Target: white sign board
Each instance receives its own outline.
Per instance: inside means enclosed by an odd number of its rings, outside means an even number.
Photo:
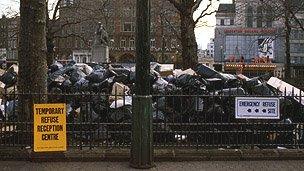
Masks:
[[[254,97],[236,97],[235,104],[235,115],[236,119],[280,119],[279,100],[278,98],[274,98]]]

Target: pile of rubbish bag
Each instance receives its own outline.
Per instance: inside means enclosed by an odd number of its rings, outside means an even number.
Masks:
[[[243,130],[251,129],[260,130],[258,129],[269,130],[274,129],[273,126],[254,128],[250,125],[246,126],[230,125],[225,126],[218,124],[211,126],[182,127],[178,124],[164,126],[164,123],[229,123],[252,122],[248,120],[237,120],[234,115],[235,109],[235,97],[247,95],[254,96],[271,96],[280,97],[280,107],[281,119],[277,121],[271,121],[278,123],[287,121],[291,123],[303,122],[304,118],[303,104],[304,100],[298,99],[289,94],[285,98],[280,95],[286,95],[285,89],[280,89],[270,82],[276,81],[268,75],[253,78],[249,78],[243,75],[235,75],[223,73],[214,70],[203,64],[199,64],[196,68],[184,70],[176,69],[164,74],[159,71],[160,64],[152,64],[149,77],[151,88],[151,92],[153,95],[153,123],[159,123],[154,125],[155,135],[155,141],[180,141],[181,138],[195,141],[205,138],[206,134],[185,134],[173,133],[185,128],[184,132],[193,130],[200,131]],[[130,141],[130,133],[124,130],[130,130],[130,124],[122,124],[118,125],[117,123],[131,123],[132,115],[132,95],[134,95],[135,81],[135,67],[125,67],[121,65],[105,65],[77,63],[72,61],[66,65],[56,62],[49,67],[48,76],[48,91],[52,94],[67,94],[64,96],[59,96],[49,100],[56,103],[63,102],[67,104],[67,122],[72,123],[90,123],[95,122],[108,124],[89,125],[85,127],[78,125],[73,125],[73,130],[82,129],[88,129],[86,134],[75,134],[74,138],[84,139],[88,140],[97,139],[105,140],[110,138],[116,141]],[[16,87],[18,72],[18,66],[14,65],[5,71],[1,70],[0,74],[1,102],[0,121],[16,121],[18,100],[14,94],[17,90]],[[224,143],[222,139],[226,138],[227,142],[232,142],[235,137],[228,133],[221,137],[221,143]],[[277,136],[276,140],[293,141],[294,138],[286,139],[286,135],[283,133]],[[98,133],[108,131],[122,131],[122,133],[109,135],[100,134]],[[265,139],[269,140],[268,135],[265,135]],[[211,143],[216,143],[214,139]],[[301,135],[301,141],[304,141]]]

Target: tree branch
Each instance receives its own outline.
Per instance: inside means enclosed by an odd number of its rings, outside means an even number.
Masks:
[[[55,20],[57,13],[59,9],[60,4],[62,0],[58,0],[55,7],[52,18],[52,20]]]
[[[303,23],[301,23],[299,19],[298,19],[293,11],[290,11],[294,20],[296,21],[300,28],[304,31]]]
[[[177,2],[176,0],[167,0],[172,4],[173,4],[175,8],[179,11],[182,11],[182,7],[181,2]]]
[[[84,20],[80,20],[72,22],[69,22],[69,21],[61,25],[60,26],[58,29],[53,31],[52,34],[54,34],[60,31],[65,27],[72,25],[80,24],[82,22],[89,21],[92,19],[88,19]]]
[[[161,13],[161,15],[160,16],[165,19],[166,22],[174,33],[177,38],[181,41],[181,37],[177,30],[176,29],[169,20],[164,14],[165,13]],[[162,27],[164,27],[163,25]]]
[[[80,35],[78,34],[70,33],[72,34],[68,34],[64,36],[60,35],[53,36],[55,37],[53,38],[66,39],[64,38],[74,37],[79,38],[86,44],[84,45],[89,45],[88,41],[86,40],[88,39],[86,39]]]
[[[211,12],[206,13],[211,6],[212,5],[212,1],[210,1],[210,2],[207,6],[201,13],[199,17],[195,20],[195,24],[196,24],[200,21],[199,20],[208,15],[212,15],[212,14],[217,12],[217,10],[215,10]]]
[[[192,8],[192,12],[194,12],[198,9],[200,5],[203,0],[196,0],[196,1],[193,7]]]

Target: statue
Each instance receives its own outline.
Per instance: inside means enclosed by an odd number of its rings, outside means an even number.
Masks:
[[[104,63],[108,63],[109,61],[109,49],[108,44],[109,46],[109,41],[108,34],[101,23],[99,21],[97,29],[95,33],[95,38],[94,43],[92,47],[92,58],[91,62]]]
[[[99,21],[97,31],[95,33],[96,37],[95,35],[95,44],[97,45],[101,45],[108,46],[109,43],[108,34],[105,30],[102,24],[101,25],[101,21],[100,23]]]

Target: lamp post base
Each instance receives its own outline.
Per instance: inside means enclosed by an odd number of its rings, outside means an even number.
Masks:
[[[131,153],[130,166],[134,168],[145,169],[151,168],[155,166],[153,160],[154,153],[153,148],[153,132],[152,127],[153,129],[152,120],[152,96],[134,96],[133,99],[133,114],[132,119],[133,117],[132,128],[132,134]]]

